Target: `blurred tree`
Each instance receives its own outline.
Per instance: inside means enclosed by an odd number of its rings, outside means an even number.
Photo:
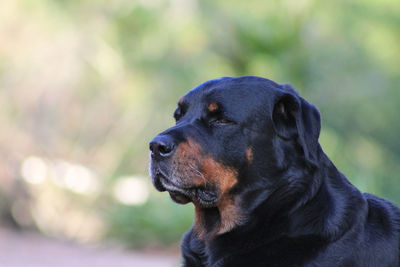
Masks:
[[[6,0],[0,13],[0,136],[0,197],[8,200],[0,207],[25,227],[30,225],[48,233],[61,233],[65,221],[43,220],[43,211],[53,205],[40,200],[44,192],[58,201],[57,212],[74,209],[82,212],[73,213],[83,221],[88,210],[95,211],[90,216],[101,219],[101,224],[109,236],[122,239],[135,246],[158,242],[174,242],[190,224],[192,214],[191,207],[182,207],[169,202],[166,195],[158,199],[154,193],[143,206],[125,206],[112,197],[114,185],[124,176],[134,175],[147,176],[148,142],[154,135],[173,124],[172,114],[178,98],[197,84],[221,76],[258,75],[283,83],[292,83],[305,98],[319,107],[324,121],[320,141],[327,155],[360,189],[386,197],[400,204],[399,176],[400,170],[400,122],[397,113],[400,106],[400,91],[396,88],[400,81],[400,18],[400,2],[395,0],[373,1],[332,1],[298,0],[254,1],[250,4],[239,0],[222,1],[172,0],[118,0],[110,2],[102,0],[64,1],[56,0],[16,1]],[[67,176],[61,170],[81,170],[82,177],[94,177],[99,189],[91,196],[69,191],[78,189],[74,185],[59,183]],[[15,184],[24,181],[23,166],[33,166],[39,176],[29,177],[23,188],[33,199],[28,206],[15,198]],[[75,232],[67,237],[76,238],[80,223],[72,223]],[[18,212],[30,209],[31,219]],[[163,214],[163,220],[157,218],[157,214]],[[27,161],[33,154],[35,161]]]

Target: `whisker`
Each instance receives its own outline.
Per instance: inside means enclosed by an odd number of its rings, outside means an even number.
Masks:
[[[189,162],[188,165],[198,176],[202,178],[205,184],[205,186],[207,186],[207,182],[203,174],[196,168],[191,164]]]

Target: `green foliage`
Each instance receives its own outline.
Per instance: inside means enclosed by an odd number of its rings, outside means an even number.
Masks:
[[[107,210],[106,219],[112,226],[107,233],[109,238],[121,240],[130,247],[144,247],[165,245],[177,242],[183,234],[184,230],[189,229],[192,224],[193,218],[193,205],[180,206],[174,203],[166,196],[162,197],[156,197],[152,198],[142,206],[125,206],[115,203]]]
[[[54,0],[20,1],[6,0],[1,14],[0,35],[5,37],[0,46],[0,125],[3,130],[0,134],[0,175],[4,175],[4,195],[14,196],[11,184],[17,180],[23,160],[32,154],[44,159],[45,163],[50,165],[60,159],[81,164],[96,173],[102,192],[92,206],[105,215],[103,222],[109,237],[121,239],[133,246],[145,246],[151,243],[176,243],[191,223],[193,212],[191,206],[177,206],[164,194],[150,195],[149,201],[142,206],[121,206],[106,198],[112,190],[112,185],[122,177],[132,175],[147,176],[148,142],[155,135],[173,124],[172,115],[177,99],[191,88],[209,79],[224,76],[256,75],[269,78],[279,83],[292,83],[302,96],[320,108],[323,122],[320,144],[341,171],[362,190],[374,193],[400,204],[400,122],[398,112],[400,105],[400,71],[399,67],[400,57],[400,4],[399,0],[369,1],[337,1],[293,0],[254,1],[168,0],[120,0],[112,1],[96,0],[70,1]]]

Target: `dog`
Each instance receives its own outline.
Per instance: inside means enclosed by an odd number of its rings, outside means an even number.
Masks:
[[[150,143],[151,156],[150,169],[153,184],[158,191],[168,191],[172,200],[180,204],[193,203],[195,211],[194,225],[182,238],[181,249],[184,266],[333,266],[400,266],[400,209],[390,202],[370,194],[362,193],[347,180],[324,153],[318,141],[321,125],[320,113],[316,107],[305,100],[288,84],[281,85],[264,78],[248,76],[236,78],[224,77],[206,82],[196,87],[179,100],[174,116],[176,125],[157,135]]]

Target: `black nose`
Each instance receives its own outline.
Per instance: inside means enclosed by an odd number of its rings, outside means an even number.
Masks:
[[[172,139],[168,136],[156,136],[150,143],[151,157],[157,159],[161,159],[169,156],[173,154],[175,147],[175,145]]]

